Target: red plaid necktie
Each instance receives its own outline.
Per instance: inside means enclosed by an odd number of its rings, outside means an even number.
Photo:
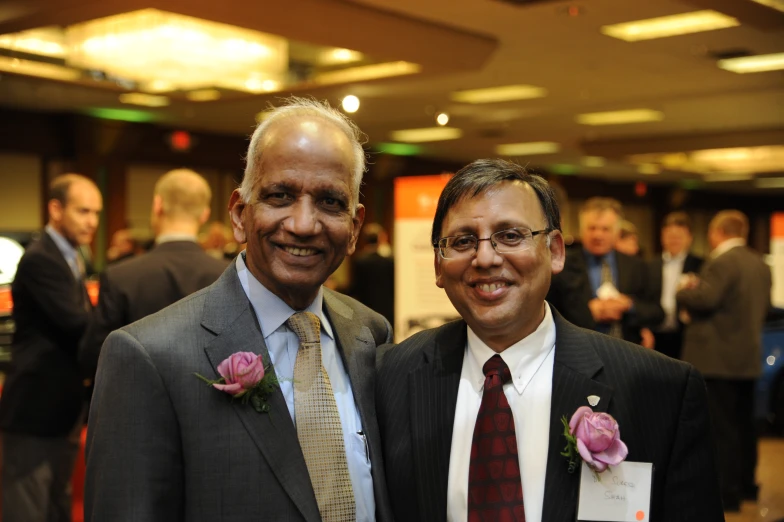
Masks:
[[[511,379],[511,373],[507,365],[499,355],[494,355],[482,366],[485,376],[484,391],[473,435],[469,473],[468,494],[468,522],[525,522],[524,505],[513,414],[503,391],[503,385]]]

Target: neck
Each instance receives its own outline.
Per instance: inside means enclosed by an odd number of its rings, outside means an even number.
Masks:
[[[198,232],[199,227],[198,223],[186,220],[164,220],[162,219],[157,229],[156,237],[173,234],[182,235],[189,235],[196,236]]]

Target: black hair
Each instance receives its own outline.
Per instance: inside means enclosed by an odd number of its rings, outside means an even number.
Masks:
[[[431,244],[436,245],[440,237],[443,222],[449,210],[463,199],[475,197],[492,187],[506,181],[520,181],[529,185],[536,193],[547,221],[547,229],[552,230],[560,230],[560,210],[553,189],[545,179],[540,176],[529,173],[524,167],[510,161],[499,159],[481,159],[473,162],[460,169],[447,183],[440,195],[433,223],[431,235]]]

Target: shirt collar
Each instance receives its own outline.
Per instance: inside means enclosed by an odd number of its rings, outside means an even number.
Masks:
[[[65,237],[57,231],[51,225],[46,225],[45,230],[53,240],[65,259],[70,262],[76,259],[77,251]]]
[[[674,256],[668,252],[662,252],[662,261],[667,262],[674,261],[681,262],[685,261],[686,258],[688,254],[687,250],[679,254]]]
[[[263,336],[266,339],[277,330],[296,312],[279,297],[269,290],[255,278],[245,265],[244,252],[237,256],[236,265],[237,273],[243,288],[255,311],[260,324]],[[334,339],[332,328],[323,311],[323,287],[321,287],[316,297],[310,305],[302,311],[310,311],[319,317],[322,331],[332,339]]]
[[[587,249],[583,248],[584,257],[593,265],[600,265],[606,259],[610,263],[614,263],[615,257],[615,250],[610,250],[607,254],[597,256],[588,251]]]
[[[168,242],[181,241],[186,241],[197,242],[197,238],[194,234],[176,233],[170,234],[162,234],[156,237],[155,242],[156,244],[160,244]]]
[[[545,313],[544,318],[535,331],[503,351],[500,355],[510,369],[514,386],[518,393],[522,394],[526,386],[531,380],[555,344],[555,325],[549,305],[544,304]],[[467,330],[468,360],[468,376],[472,385],[477,392],[481,391],[484,385],[485,377],[482,371],[483,366],[496,352],[489,348],[468,326]]]
[[[722,242],[711,252],[710,257],[715,258],[725,253],[733,248],[740,246],[746,246],[746,241],[742,238],[731,238]]]

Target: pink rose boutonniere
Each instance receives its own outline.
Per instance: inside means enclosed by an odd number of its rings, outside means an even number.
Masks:
[[[250,402],[256,411],[260,413],[265,413],[269,411],[269,406],[266,399],[278,386],[278,381],[275,375],[267,372],[269,366],[265,368],[262,356],[249,352],[238,352],[233,354],[219,364],[217,370],[221,377],[216,380],[211,380],[197,373],[195,375],[210,386],[227,393],[234,399],[240,399],[244,405]]]
[[[569,459],[569,472],[573,474],[581,458],[592,469],[597,473],[605,471],[608,466],[615,466],[621,463],[628,455],[628,450],[625,444],[621,441],[618,423],[610,414],[595,412],[589,407],[584,406],[577,409],[568,423],[565,416],[561,418],[564,425],[564,435],[567,441],[567,446],[561,454]]]

